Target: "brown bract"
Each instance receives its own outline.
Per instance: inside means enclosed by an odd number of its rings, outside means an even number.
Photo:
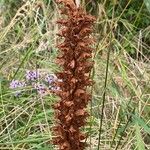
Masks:
[[[57,63],[63,68],[63,71],[56,73],[57,78],[62,81],[55,84],[60,87],[60,90],[55,93],[60,97],[60,101],[53,106],[55,110],[55,116],[57,120],[57,124],[54,128],[55,137],[53,140],[54,144],[58,145],[60,150],[84,150],[86,145],[84,141],[85,141],[86,135],[81,132],[81,128],[86,125],[86,120],[88,116],[86,109],[88,103],[91,99],[91,95],[87,91],[87,86],[91,86],[93,83],[89,76],[94,63],[91,60],[93,48],[92,50],[91,46],[93,43],[93,39],[89,36],[92,32],[92,28],[95,18],[90,15],[87,15],[81,7],[77,8],[73,0],[57,0],[58,3],[61,3],[65,6],[61,9],[61,13],[66,16],[65,19],[61,19],[56,22],[61,26],[61,31],[57,34],[64,39],[63,43],[59,44],[57,47],[59,48],[60,54],[57,59]]]

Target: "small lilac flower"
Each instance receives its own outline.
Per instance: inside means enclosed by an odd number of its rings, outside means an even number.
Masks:
[[[37,71],[28,71],[30,70],[26,71],[26,79],[30,81],[33,81],[39,78],[39,72]]]
[[[12,80],[9,87],[11,89],[23,88],[25,86],[25,82],[22,82],[18,80]],[[21,92],[22,91],[19,90],[15,91],[15,96],[18,96]]]
[[[25,82],[22,82],[18,80],[12,80],[10,84],[10,89],[20,88],[25,86]]]
[[[57,78],[54,74],[47,74],[45,78],[45,81],[49,83],[50,84],[51,84],[58,79]]]
[[[60,91],[60,87],[56,86],[52,85],[54,86],[49,86],[49,89],[53,91]]]
[[[35,84],[35,89],[37,90],[38,94],[45,95],[47,90],[45,85],[40,83],[36,83],[38,84]]]

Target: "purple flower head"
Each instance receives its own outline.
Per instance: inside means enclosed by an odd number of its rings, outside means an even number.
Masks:
[[[51,89],[53,91],[59,91],[60,89],[60,87],[52,86]]]
[[[26,71],[26,79],[30,81],[33,81],[39,78],[39,72],[37,71],[28,71],[30,70]]]
[[[57,77],[53,74],[47,74],[45,78],[45,81],[49,83],[50,84],[51,84],[57,80]]]
[[[12,80],[9,87],[10,89],[14,89],[21,88],[25,87],[26,84],[24,84],[26,83],[18,80]],[[20,90],[16,90],[18,91],[15,91],[15,95],[16,97],[20,95],[19,94],[22,92]]]
[[[18,80],[12,80],[9,87],[11,88],[9,89],[21,88],[25,86],[25,82],[22,82]]]
[[[41,83],[37,83],[36,85],[35,83],[35,89],[37,90],[38,94],[45,95],[47,90],[45,85]]]
[[[60,87],[55,85],[50,85],[49,88],[49,90],[54,91],[52,92],[59,91],[60,91]]]

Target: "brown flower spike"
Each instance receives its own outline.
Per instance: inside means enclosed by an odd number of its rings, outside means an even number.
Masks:
[[[60,101],[54,105],[55,112],[56,114],[57,124],[54,128],[54,132],[55,136],[54,140],[54,144],[59,146],[59,150],[84,150],[86,146],[85,142],[86,135],[80,131],[81,127],[85,126],[88,114],[86,110],[88,103],[91,99],[91,95],[86,91],[87,87],[92,85],[93,83],[89,76],[94,63],[91,60],[93,49],[89,46],[93,43],[93,39],[89,36],[92,32],[92,28],[95,18],[91,16],[86,14],[82,8],[76,6],[73,0],[57,0],[58,3],[64,3],[64,8],[60,11],[65,17],[65,19],[61,19],[57,22],[62,26],[62,30],[57,34],[64,39],[63,43],[59,44],[58,47],[60,51],[60,54],[57,59],[57,63],[63,68],[63,72],[56,73],[57,78],[62,80],[56,83],[61,89],[55,93],[60,97]]]

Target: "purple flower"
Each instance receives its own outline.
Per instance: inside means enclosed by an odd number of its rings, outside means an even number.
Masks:
[[[37,90],[38,94],[45,95],[47,90],[46,86],[44,84],[38,83],[36,84],[35,85],[35,89]]]
[[[10,87],[10,89],[20,88],[25,86],[25,82],[22,82],[18,80],[12,80],[9,87]]]
[[[10,89],[14,89],[21,88],[25,87],[26,84],[24,84],[26,83],[18,80],[12,80],[9,87]],[[15,96],[18,96],[21,92],[21,90],[16,90],[15,92]]]
[[[45,78],[45,81],[49,83],[50,84],[51,84],[58,79],[57,78],[54,74],[47,74]]]
[[[33,81],[39,78],[39,72],[37,71],[28,71],[30,70],[26,71],[26,79],[32,81]]]
[[[50,87],[49,88],[53,91],[60,91],[60,87],[52,86]]]

